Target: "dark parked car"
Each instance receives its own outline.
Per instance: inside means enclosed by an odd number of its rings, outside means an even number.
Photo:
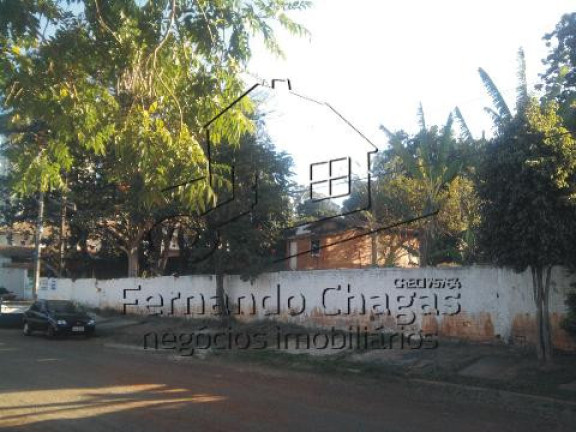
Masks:
[[[57,300],[38,300],[24,313],[23,324],[23,329],[24,335],[29,335],[34,331],[43,331],[49,337],[53,337],[58,335],[81,334],[87,336],[91,336],[95,330],[95,320],[85,312],[80,309],[73,303],[69,301]]]
[[[14,300],[16,297],[16,295],[12,292],[3,287],[0,287],[0,301],[4,300],[11,301],[9,300]]]

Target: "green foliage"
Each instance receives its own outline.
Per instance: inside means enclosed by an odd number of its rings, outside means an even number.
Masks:
[[[488,93],[492,100],[495,110],[489,108],[485,108],[486,112],[490,115],[497,126],[507,122],[513,116],[505,100],[497,87],[489,75],[483,68],[479,68],[478,71],[482,81]]]
[[[284,255],[282,234],[291,220],[291,205],[288,194],[291,183],[289,179],[293,163],[291,157],[284,153],[277,152],[262,128],[264,124],[258,120],[259,133],[244,134],[238,148],[224,143],[216,155],[219,161],[234,166],[235,182],[235,193],[233,201],[209,214],[202,231],[206,233],[204,251],[199,250],[196,254],[205,254],[215,240],[220,243],[215,252],[200,263],[194,265],[195,255],[190,256],[189,269],[196,272],[225,273],[233,273],[248,277],[256,275],[264,270],[270,270],[273,262]],[[211,237],[209,233],[218,233],[218,239]],[[247,212],[242,217],[235,217]]]
[[[498,132],[508,124],[512,120],[513,116],[512,112],[498,88],[487,72],[483,68],[479,68],[478,71],[481,79],[488,94],[492,100],[493,108],[486,107],[485,111],[490,115]],[[529,101],[526,73],[526,64],[524,51],[521,47],[518,51],[518,71],[517,69],[518,82],[516,100],[516,108],[517,112],[521,112]]]
[[[572,129],[576,128],[576,108],[574,104],[576,101],[576,14],[575,12],[564,15],[553,31],[543,37],[549,50],[549,54],[544,61],[547,70],[540,76],[544,79],[544,84],[537,87],[545,91],[544,100],[556,100],[560,105],[560,113],[564,118],[568,127]]]
[[[427,130],[421,106],[419,118],[420,118],[421,128],[420,132],[411,139],[402,133],[393,134],[381,125],[381,128],[388,136],[392,154],[398,158],[401,167],[409,177],[419,182],[425,192],[425,206],[424,211],[428,212],[437,208],[437,198],[440,193],[458,174],[461,170],[463,165],[462,157],[458,154],[458,142],[454,139],[452,129],[453,121],[452,114],[448,119],[445,126],[440,130],[436,125]]]
[[[44,0],[40,1],[32,0],[0,0],[0,42],[0,46],[4,46],[9,41],[13,41],[17,40],[25,46],[33,46],[42,30],[42,24],[48,23],[52,23],[63,14],[62,8],[58,1],[50,0]]]
[[[175,204],[190,213],[200,214],[217,203],[218,197],[212,186],[225,187],[229,166],[215,166],[209,183],[204,125],[245,90],[240,75],[251,56],[250,43],[253,37],[261,37],[273,52],[281,54],[271,29],[275,22],[295,34],[306,34],[305,29],[290,19],[287,13],[308,7],[308,1],[247,1],[223,0],[138,2],[134,0],[82,1],[66,10],[60,2],[26,1],[21,11],[15,9],[13,1],[0,2],[0,37],[3,47],[0,57],[0,105],[5,114],[0,122],[1,132],[12,135],[7,154],[13,164],[12,187],[20,196],[31,196],[39,190],[71,190],[80,183],[65,186],[64,177],[80,164],[86,172],[94,172],[99,185],[119,192],[106,212],[99,213],[101,226],[115,236],[121,247],[132,254],[161,209]],[[239,146],[242,136],[254,129],[250,116],[254,108],[248,97],[228,111],[226,118],[215,122],[210,129],[212,145]],[[50,31],[44,35],[38,31],[42,24],[49,24]],[[165,194],[164,189],[176,184],[185,184]],[[200,177],[206,180],[189,182]]]
[[[438,216],[430,220],[425,220],[415,225],[420,231],[420,252],[422,265],[436,264],[445,260],[454,261],[460,254],[459,247],[470,243],[457,239],[473,226],[475,217],[464,212],[463,207],[474,214],[475,205],[469,202],[475,199],[471,181],[463,179],[464,169],[468,163],[470,148],[474,144],[471,135],[459,110],[456,110],[456,117],[461,125],[462,137],[459,141],[453,135],[453,118],[451,114],[443,128],[435,126],[427,128],[422,108],[420,106],[419,119],[421,129],[416,135],[410,136],[403,132],[392,133],[383,126],[380,128],[389,136],[390,150],[382,154],[375,163],[378,180],[374,199],[377,218],[398,221],[439,210]]]
[[[316,221],[320,219],[339,215],[341,212],[340,206],[329,199],[318,202],[306,199],[309,195],[309,190],[304,187],[301,194],[298,194],[296,201],[296,216],[298,223],[302,223]],[[317,199],[320,199],[318,195]]]
[[[574,207],[571,203],[575,196],[573,188],[576,172],[576,141],[564,126],[555,103],[540,106],[536,100],[531,100],[524,111],[516,116],[487,147],[485,156],[480,171],[479,195],[483,199],[482,212],[481,243],[489,260],[496,264],[510,266],[519,270],[567,263],[570,259],[574,236],[576,231]]]
[[[568,312],[564,318],[561,323],[561,327],[569,333],[576,338],[576,292],[570,292],[566,298],[565,303],[568,309]]]
[[[308,2],[273,1],[241,2],[230,1],[212,2],[148,2],[143,5],[133,1],[83,2],[84,13],[55,11],[49,15],[56,30],[48,39],[36,36],[48,2],[27,2],[21,13],[15,11],[12,1],[1,5],[4,19],[1,29],[6,46],[0,57],[4,87],[0,99],[10,114],[9,130],[33,130],[33,124],[39,124],[43,134],[33,133],[18,137],[11,154],[16,162],[16,190],[24,195],[34,193],[40,184],[43,190],[63,187],[59,172],[69,170],[74,161],[69,148],[77,146],[96,154],[112,153],[115,164],[108,171],[110,183],[143,182],[147,191],[140,201],[144,207],[158,204],[163,198],[159,190],[188,176],[199,174],[206,162],[201,145],[200,126],[216,114],[242,91],[244,85],[237,75],[250,57],[249,37],[261,34],[270,45],[276,47],[270,25],[275,21],[294,32],[302,34],[306,31],[287,17],[286,11],[307,8]],[[234,144],[251,126],[247,116],[251,109],[250,99],[246,99],[233,108],[227,122],[213,126],[211,139],[216,143],[223,139]],[[216,198],[204,184],[178,190],[177,197],[193,206]],[[26,37],[36,37],[34,45],[22,47]]]

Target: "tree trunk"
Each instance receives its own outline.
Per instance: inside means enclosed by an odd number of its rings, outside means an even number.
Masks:
[[[223,326],[227,326],[230,322],[230,313],[226,299],[224,284],[224,273],[222,263],[221,253],[217,252],[219,254],[216,258],[216,295],[218,303],[220,306],[221,318]]]
[[[372,267],[378,267],[378,233],[374,231],[371,235],[371,263]]]
[[[157,270],[160,275],[163,275],[165,272],[170,252],[170,248],[174,234],[176,230],[176,226],[171,226],[167,228],[167,233],[162,239],[162,248],[159,259],[157,265]]]
[[[127,249],[126,252],[128,259],[128,277],[138,277],[139,271],[139,248],[136,246],[132,246]]]
[[[118,247],[127,255],[128,261],[128,277],[139,277],[139,253],[141,243],[144,237],[153,225],[153,220],[149,219],[138,225],[127,228],[128,234],[122,233],[114,225],[105,225],[109,233],[115,237],[119,243]]]
[[[419,245],[420,263],[420,267],[426,267],[430,265],[431,246],[433,235],[433,230],[434,228],[433,221],[425,220],[422,227],[419,231]],[[433,202],[431,196],[429,196],[426,201],[426,204],[424,208],[425,213],[431,212],[436,207]]]
[[[425,226],[419,230],[419,255],[420,267],[427,267],[429,264],[429,238],[430,236],[428,226]]]
[[[88,273],[89,267],[89,257],[87,241],[87,235],[85,232],[80,239],[81,252],[82,262],[79,273],[79,277],[83,278],[90,277]]]
[[[549,294],[552,266],[547,266],[545,273],[543,292],[543,336],[545,359],[547,365],[553,364],[553,350],[551,328],[550,318],[549,311]]]
[[[63,192],[61,202],[60,222],[59,245],[59,277],[65,277],[65,261],[66,239],[66,220],[67,194]]]
[[[165,228],[160,226],[152,230],[151,234],[150,259],[150,264],[152,272],[157,276],[161,276],[164,275],[169,257],[170,247],[172,239],[176,230],[175,225],[171,225]]]
[[[184,275],[188,269],[189,260],[191,255],[191,248],[188,244],[186,240],[184,230],[182,226],[177,232],[177,236],[179,251],[178,261],[179,267],[179,272]]]
[[[41,271],[41,245],[43,233],[44,204],[44,192],[40,190],[38,197],[38,212],[36,228],[35,233],[35,242],[34,265],[34,279],[32,292],[32,296],[33,300],[37,300],[37,294],[39,287]]]
[[[536,347],[538,359],[542,366],[550,366],[552,363],[552,347],[549,312],[549,290],[552,266],[548,266],[544,268],[540,267],[531,267],[533,282],[534,299],[536,304]]]

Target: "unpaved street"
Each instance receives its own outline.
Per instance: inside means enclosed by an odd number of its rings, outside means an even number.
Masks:
[[[388,431],[555,431],[571,430],[566,426],[553,424],[540,417],[510,413],[503,408],[466,403],[465,398],[439,399],[433,394],[417,395],[399,381],[387,382],[349,377],[333,378],[329,376],[277,370],[249,364],[205,361],[193,359],[179,361],[169,360],[166,356],[105,347],[101,338],[48,340],[41,336],[23,337],[19,331],[1,329],[0,334],[0,426],[3,430],[20,431],[81,431],[86,432],[191,430],[196,431],[300,430],[335,431],[369,430]]]

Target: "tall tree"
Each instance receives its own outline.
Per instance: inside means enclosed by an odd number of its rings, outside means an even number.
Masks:
[[[244,134],[238,147],[225,143],[217,150],[216,156],[219,162],[234,167],[234,194],[229,202],[211,212],[194,228],[195,232],[191,235],[194,248],[187,256],[184,271],[189,272],[206,272],[216,275],[217,293],[224,320],[228,316],[225,299],[224,275],[229,274],[239,274],[244,278],[252,278],[266,270],[272,270],[278,267],[276,263],[283,257],[283,231],[290,224],[292,217],[292,208],[288,193],[291,185],[290,179],[292,163],[291,157],[283,152],[277,152],[265,132],[260,127],[258,133]],[[262,127],[262,122],[258,119],[257,124]]]
[[[487,109],[495,121],[496,137],[486,145],[484,158],[479,171],[479,193],[482,200],[482,223],[480,229],[480,246],[487,258],[495,264],[512,267],[519,271],[529,268],[532,274],[534,299],[536,305],[537,349],[538,356],[543,365],[552,362],[552,348],[548,307],[551,272],[554,265],[570,264],[570,254],[576,231],[574,198],[576,175],[576,140],[569,130],[556,97],[544,97],[541,103],[529,96],[526,83],[524,53],[520,49],[519,57],[516,113],[512,113],[486,73],[480,70],[480,74],[488,92],[492,97],[496,111]],[[548,91],[555,94],[562,77],[551,72],[552,67],[547,71]],[[566,15],[556,30],[568,24],[570,20]]]
[[[97,165],[90,166],[109,184],[119,190],[119,202],[99,220],[99,225],[113,236],[128,258],[130,276],[137,276],[139,248],[145,235],[154,224],[157,210],[176,201],[189,210],[199,214],[219,200],[211,185],[225,183],[226,166],[208,173],[206,146],[202,126],[245,89],[239,74],[245,67],[251,55],[250,42],[252,35],[262,36],[269,49],[281,54],[271,26],[275,21],[294,34],[305,34],[305,29],[288,18],[288,12],[306,8],[310,3],[302,1],[162,1],[141,3],[134,0],[105,1],[81,1],[69,10],[58,9],[48,17],[40,9],[41,2],[31,2],[26,20],[13,13],[13,22],[0,27],[5,48],[0,55],[0,100],[8,114],[3,131],[24,132],[14,136],[11,155],[15,164],[15,190],[23,196],[39,191],[64,188],[63,173],[87,159],[74,157],[89,153],[100,157]],[[238,145],[241,136],[254,128],[248,116],[253,108],[251,99],[245,98],[229,110],[228,121],[215,122],[211,130],[211,142],[216,146],[224,140],[231,145]],[[51,35],[37,33],[42,21],[49,24]],[[183,184],[165,194],[166,187]]]
[[[217,273],[229,274],[234,273],[249,277],[256,275],[265,269],[275,260],[282,256],[281,246],[283,231],[292,221],[292,209],[288,194],[291,184],[290,178],[292,165],[292,158],[285,153],[277,151],[266,134],[262,130],[256,134],[247,134],[242,138],[240,146],[235,150],[231,145],[223,145],[218,151],[222,157],[222,161],[234,166],[235,179],[234,183],[235,190],[234,199],[229,204],[210,213],[206,220],[206,230],[218,231],[220,246],[214,256],[203,263]]]
[[[490,261],[498,265],[509,266],[521,271],[529,268],[532,273],[538,337],[536,346],[539,359],[544,363],[552,362],[552,350],[548,307],[552,266],[568,263],[576,233],[576,209],[570,202],[576,195],[572,187],[576,179],[576,140],[566,129],[558,112],[558,105],[554,102],[541,107],[536,100],[531,100],[523,111],[517,114],[487,147],[484,161],[481,167],[479,193],[483,201],[480,237],[481,246]]]

